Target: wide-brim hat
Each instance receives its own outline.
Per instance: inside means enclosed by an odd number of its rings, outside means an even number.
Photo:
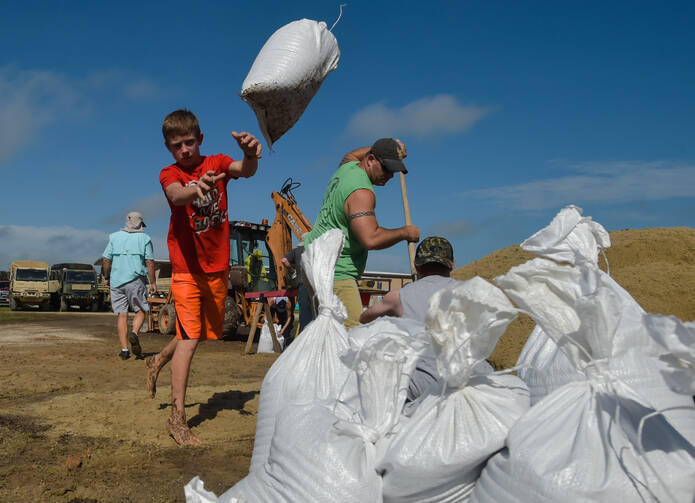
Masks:
[[[138,212],[130,212],[126,218],[126,225],[122,230],[133,233],[134,232],[143,232],[143,228],[146,227],[142,215]]]

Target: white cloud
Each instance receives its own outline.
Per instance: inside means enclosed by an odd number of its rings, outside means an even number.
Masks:
[[[0,67],[0,166],[29,143],[41,128],[55,121],[60,114],[72,108],[78,100],[78,95],[66,79],[58,73],[47,71],[22,71],[10,66]]]
[[[464,192],[462,195],[491,201],[511,210],[533,211],[561,207],[567,204],[608,203],[621,203],[637,201],[654,201],[680,197],[693,197],[692,189],[695,185],[695,166],[670,166],[665,162],[652,162],[626,161],[624,162],[599,162],[578,164],[570,167],[578,175],[536,181],[513,186],[504,186]]]
[[[96,230],[82,230],[69,227],[47,227],[6,225],[0,227],[0,241],[4,244],[0,249],[0,268],[8,269],[11,262],[15,260],[40,260],[50,264],[62,262],[75,262],[92,263],[100,257],[104,250],[108,241],[108,233]]]
[[[135,101],[140,101],[150,99],[160,95],[163,91],[157,83],[148,77],[134,74],[130,72],[115,68],[111,68],[90,74],[85,79],[85,86],[94,90],[105,90],[110,91],[115,89],[119,93],[129,99]]]
[[[8,270],[11,262],[15,260],[39,260],[51,264],[63,262],[76,262],[92,264],[101,257],[109,239],[109,233],[98,230],[86,229],[76,229],[68,226],[60,227],[49,227],[4,225],[0,227],[0,241],[3,245],[0,249],[0,270]],[[155,259],[169,260],[165,236],[151,236],[153,243]]]
[[[354,114],[350,119],[347,128],[348,132],[361,138],[370,139],[387,136],[410,135],[420,137],[425,137],[441,134],[454,134],[466,131],[490,112],[491,108],[461,105],[454,96],[444,94],[423,98],[412,102],[400,108],[389,108],[382,103],[370,105]]]
[[[114,91],[129,100],[144,100],[159,96],[162,92],[157,83],[147,77],[141,76],[115,69],[100,72],[77,78],[51,71],[41,70],[22,70],[13,65],[0,66],[0,168],[9,159],[32,142],[40,130],[56,122],[88,111],[92,103],[97,102],[100,98],[95,95],[102,91],[108,91],[106,99],[112,100]]]

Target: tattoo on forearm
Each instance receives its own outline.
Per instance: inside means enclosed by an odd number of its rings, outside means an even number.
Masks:
[[[360,212],[349,215],[349,220],[352,220],[360,217],[367,216],[375,216],[375,212],[373,211],[367,211],[363,212]]]

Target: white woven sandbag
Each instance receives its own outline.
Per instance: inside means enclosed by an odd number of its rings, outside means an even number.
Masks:
[[[187,499],[187,503],[283,503],[336,501],[362,503],[379,503],[381,499],[381,480],[374,468],[374,448],[371,437],[373,431],[341,420],[352,415],[351,411],[334,402],[317,401],[305,404],[286,404],[278,418],[269,461],[260,469],[250,473],[236,485],[218,497],[203,488],[202,484],[196,476],[186,487],[187,491],[199,499]]]
[[[239,498],[235,497],[225,498],[218,498],[213,492],[209,491],[204,488],[204,482],[196,475],[184,488],[184,494],[186,499],[186,503],[248,503],[243,497]]]
[[[407,401],[413,401],[425,393],[431,386],[435,386],[437,390],[441,390],[442,379],[437,368],[436,355],[432,346],[431,339],[425,329],[425,325],[417,320],[386,316],[378,318],[370,323],[356,326],[348,332],[348,338],[351,350],[356,351],[368,343],[374,344],[379,339],[389,339],[402,342],[404,346],[404,355],[406,359],[402,371],[404,377],[401,381],[401,393],[405,393]],[[341,400],[351,402],[357,394],[356,384],[353,380],[349,380],[341,394]],[[492,373],[493,369],[485,360],[474,366],[474,373],[482,375]]]
[[[398,392],[407,399],[413,399],[413,387],[418,388],[424,385],[420,373],[416,371],[416,367],[423,355],[431,353],[431,345],[423,324],[415,320],[392,317],[380,317],[370,323],[356,326],[347,333],[351,351],[342,356],[343,362],[350,362],[354,361],[350,355],[356,353],[365,346],[372,345],[381,340],[390,340],[400,342],[405,360],[402,368],[403,378],[400,382],[401,387]],[[352,403],[360,398],[356,379],[349,379],[341,393],[340,399],[348,403]],[[345,363],[349,366],[353,363]]]
[[[257,353],[275,353],[271,332],[267,321],[262,326],[258,344]],[[281,327],[279,324],[274,324],[275,331],[277,340],[281,350],[284,348],[284,336],[279,335]]]
[[[524,241],[521,245],[523,249],[557,261],[566,262],[571,264],[588,262],[596,266],[600,250],[610,247],[610,236],[600,224],[593,222],[591,218],[582,216],[583,210],[575,205],[568,205],[557,214],[549,225]],[[540,326],[536,326],[527,340],[516,363],[517,373],[528,385],[532,405],[557,388],[569,382],[583,380],[582,374],[578,372],[552,337],[548,337]],[[574,287],[577,280],[576,271],[567,268],[570,273],[566,280],[547,284],[540,288],[547,287],[549,292],[565,289],[563,294],[575,297],[581,293]],[[568,322],[568,326],[563,327],[563,331],[573,331],[576,327],[576,319],[570,311],[566,320],[562,319],[563,311],[553,309],[549,311],[560,314],[555,321]],[[546,299],[547,291],[540,298]]]
[[[464,385],[475,370],[476,366],[490,355],[507,327],[517,316],[518,311],[512,305],[502,291],[480,277],[475,277],[454,287],[444,289],[436,293],[430,300],[426,322],[427,332],[431,338],[434,350],[437,355],[438,370],[441,376],[453,387]],[[474,334],[485,334],[485,337],[475,337]]]
[[[389,336],[369,339],[358,349],[347,351],[342,360],[353,370],[359,397],[354,407],[336,400],[286,403],[278,414],[267,461],[261,468],[253,471],[239,484],[225,493],[219,498],[244,497],[247,501],[298,502],[317,502],[332,501],[364,503],[381,501],[381,480],[375,469],[375,442],[391,430],[399,418],[404,398],[400,392],[407,349],[402,340]]]
[[[382,473],[384,502],[463,502],[468,498],[488,458],[503,447],[509,430],[515,422],[530,406],[527,389],[519,378],[511,375],[476,375],[471,378],[465,387],[455,390],[449,390],[442,396],[429,394],[423,398],[408,421],[403,423],[388,445],[377,465],[377,470]]]
[[[516,310],[498,288],[477,277],[456,287],[447,288],[433,296],[428,309],[427,326],[437,353],[437,364],[446,381],[446,391],[436,393],[432,390],[420,400],[410,419],[402,422],[394,434],[384,439],[378,450],[383,453],[377,466],[384,483],[384,501],[403,502],[441,502],[466,501],[482,468],[489,457],[503,447],[508,430],[529,407],[528,391],[520,379],[510,375],[473,375],[475,365],[491,353],[504,330],[516,316]]]
[[[335,398],[346,379],[349,371],[340,360],[340,354],[348,348],[347,336],[343,323],[347,315],[346,308],[332,290],[335,265],[346,237],[342,231],[334,229],[326,232],[307,246],[302,256],[302,265],[318,299],[319,305],[318,315],[304,330],[301,337],[294,341],[273,364],[266,374],[261,387],[255,440],[250,471],[257,469],[265,463],[274,429],[275,417],[285,403],[297,401],[309,401]]]
[[[333,501],[361,503],[381,503],[381,480],[374,468],[375,462],[374,431],[360,424],[342,420],[336,414],[333,402],[315,402],[306,404],[287,404],[278,417],[268,462],[261,469],[249,474],[240,489],[234,488],[220,496],[220,501],[232,494],[250,503],[293,503],[297,502],[318,503]]]
[[[650,501],[689,501],[695,492],[695,466],[694,449],[695,415],[690,398],[670,391],[661,373],[666,364],[659,360],[652,330],[645,321],[645,314],[632,298],[609,277],[588,262],[576,267],[561,266],[544,260],[534,260],[496,280],[505,291],[557,343],[572,366],[584,376],[583,380],[561,385],[540,401],[513,426],[507,439],[508,451],[491,458],[473,493],[473,501]],[[677,410],[654,415],[657,411],[673,408]],[[640,425],[644,421],[644,431],[640,433]]]
[[[584,376],[577,370],[566,355],[550,337],[537,325],[533,330],[522,349],[515,366],[518,376],[528,385],[531,406],[556,389],[570,382],[584,380]]]
[[[593,264],[597,264],[599,251],[611,246],[610,237],[607,231],[590,217],[582,217],[583,210],[577,206],[569,205],[561,210],[554,218],[550,224],[521,243],[521,248],[525,250],[559,262],[574,264],[587,261]]]
[[[659,355],[659,359],[666,363],[667,367],[661,371],[668,385],[674,392],[690,396],[695,396],[695,322],[684,322],[673,316],[645,315],[645,324],[653,334],[654,339],[666,350]]]
[[[397,337],[379,337],[369,340],[358,349],[352,349],[343,354],[340,360],[355,373],[356,388],[359,406],[352,407],[359,412],[360,422],[374,430],[380,438],[390,431],[400,419],[400,414],[406,399],[407,377],[415,362],[411,355],[412,350],[405,341]]]
[[[251,107],[256,114],[261,131],[269,147],[294,125],[302,114],[328,74],[337,68],[340,57],[337,41],[324,22],[319,22],[307,19],[302,19],[290,23],[277,30],[266,42],[260,51],[242,85],[241,96]]]
[[[299,338],[282,353],[267,372],[261,387],[254,445],[249,475],[220,496],[220,502],[226,503],[238,498],[244,501],[275,501],[270,495],[262,496],[263,492],[271,490],[266,478],[266,466],[276,427],[277,416],[291,403],[310,403],[321,400],[334,400],[343,386],[351,371],[340,361],[340,355],[348,349],[347,335],[343,322],[347,315],[345,307],[332,289],[335,266],[345,239],[344,233],[336,228],[324,233],[307,246],[302,256],[302,266],[319,302],[319,311],[317,316],[304,330]]]
[[[644,424],[644,431],[638,436],[640,423],[653,409],[643,406],[645,399],[631,388],[618,380],[612,382],[595,373],[584,382],[573,382],[555,391],[529,410],[510,430],[507,440],[508,448],[491,458],[484,469],[473,491],[471,502],[499,503],[532,502],[536,503],[567,502],[641,503],[654,501],[669,502],[691,502],[695,491],[695,449],[662,417],[657,415]]]
[[[546,259],[535,259],[512,269],[505,275],[494,280],[516,304],[527,313],[553,342],[547,342],[548,349],[539,347],[538,357],[533,359],[534,369],[520,371],[520,375],[527,377],[532,373],[533,404],[541,398],[541,392],[548,393],[572,381],[577,380],[577,372],[581,373],[596,359],[610,358],[611,371],[620,376],[621,380],[641,393],[656,410],[678,408],[693,405],[688,397],[669,390],[662,373],[668,364],[658,358],[664,352],[654,338],[654,330],[650,329],[645,321],[645,312],[629,294],[607,274],[590,264],[575,267],[560,265]],[[667,415],[678,431],[690,441],[695,443],[695,425],[683,410],[674,410]],[[551,350],[553,345],[558,346],[558,351]]]

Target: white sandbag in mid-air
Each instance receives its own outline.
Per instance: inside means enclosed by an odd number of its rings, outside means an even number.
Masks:
[[[325,23],[306,19],[302,19],[290,23],[277,30],[267,41],[257,56],[247,76],[242,85],[241,96],[251,107],[256,115],[262,133],[270,147],[297,122],[329,73],[337,68],[340,57],[337,40],[327,28]]]

